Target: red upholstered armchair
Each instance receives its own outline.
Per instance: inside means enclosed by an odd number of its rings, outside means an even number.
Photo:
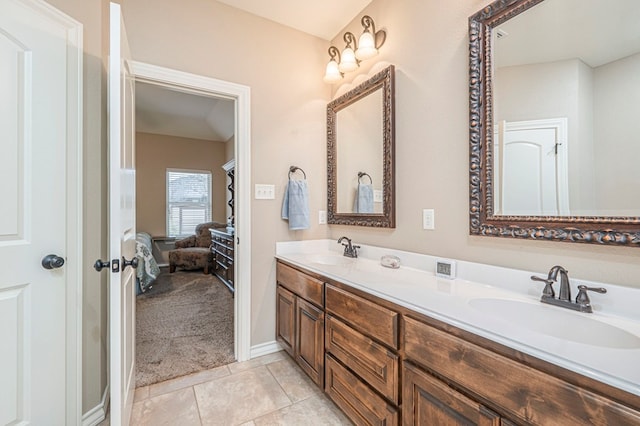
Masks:
[[[196,234],[180,240],[176,240],[175,245],[175,249],[169,252],[170,273],[174,273],[177,267],[187,270],[191,270],[204,269],[204,273],[208,275],[212,260],[212,254],[210,248],[212,242],[210,228],[225,228],[227,224],[216,222],[208,222],[197,225],[195,230]]]

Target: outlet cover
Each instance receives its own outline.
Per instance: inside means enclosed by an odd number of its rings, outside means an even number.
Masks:
[[[435,213],[434,209],[424,209],[423,212],[423,229],[428,230],[434,230],[435,228]]]
[[[374,202],[383,202],[383,191],[381,190],[374,190],[373,192],[373,196]]]
[[[275,185],[267,184],[255,184],[255,199],[275,199]]]

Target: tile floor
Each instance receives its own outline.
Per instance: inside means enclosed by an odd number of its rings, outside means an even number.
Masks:
[[[352,425],[341,412],[308,378],[285,352],[281,351],[245,362],[228,365],[136,389],[131,422],[131,426],[144,425],[225,425],[259,426],[264,425]],[[109,426],[108,418],[99,426]]]

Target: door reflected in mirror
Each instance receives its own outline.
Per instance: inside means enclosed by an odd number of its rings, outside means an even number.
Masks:
[[[327,109],[327,130],[328,206],[327,223],[332,224],[355,225],[394,228],[395,224],[394,161],[395,132],[394,125],[394,67],[391,65],[328,104]]]
[[[637,160],[640,156],[638,107],[640,100],[640,2],[636,0],[546,0],[495,27],[492,32],[494,77],[494,208],[497,215],[551,216],[640,216],[640,197],[634,196],[640,188]]]

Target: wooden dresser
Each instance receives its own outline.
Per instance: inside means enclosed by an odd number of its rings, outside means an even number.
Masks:
[[[213,270],[215,275],[234,293],[234,235],[227,232],[221,229],[210,229],[212,237],[212,242],[211,249],[213,256],[213,260],[214,266]]]

